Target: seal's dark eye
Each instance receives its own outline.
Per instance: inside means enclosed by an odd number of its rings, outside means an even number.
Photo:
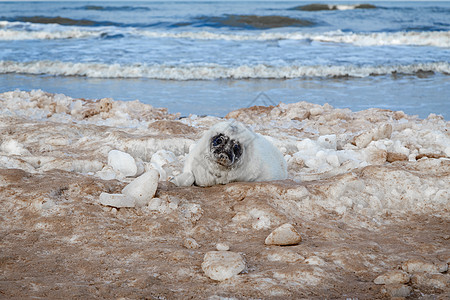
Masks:
[[[241,150],[241,146],[238,144],[234,144],[233,149],[233,151],[236,156],[240,156],[242,152]]]
[[[222,144],[223,143],[223,139],[222,136],[218,136],[214,138],[212,142],[213,146],[216,147]]]

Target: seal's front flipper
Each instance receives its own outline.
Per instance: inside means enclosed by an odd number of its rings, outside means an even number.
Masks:
[[[194,184],[195,180],[194,175],[190,172],[185,172],[176,176],[170,180],[173,183],[178,186],[190,186]]]

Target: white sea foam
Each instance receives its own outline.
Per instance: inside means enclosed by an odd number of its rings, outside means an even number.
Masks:
[[[295,40],[307,40],[319,42],[338,43],[346,43],[361,46],[411,45],[420,46],[450,47],[450,31],[442,31],[420,32],[415,31],[403,32],[351,33],[345,33],[340,30],[322,33],[285,32],[233,33],[225,33],[205,31],[185,31],[181,32],[165,31],[153,31],[138,29],[127,30],[122,28],[108,27],[97,28],[96,30],[91,30],[74,26],[67,27],[53,24],[47,25],[1,21],[0,24],[0,40],[65,39],[96,38],[100,37],[105,34],[113,35],[120,34],[150,38],[161,38],[207,40],[248,41]]]
[[[302,6],[298,6],[292,9],[294,10],[311,11],[336,10],[345,10],[364,9],[371,9],[376,8],[376,6],[369,4],[341,4],[337,5],[327,4],[321,4],[318,3],[314,4],[309,4]]]
[[[316,41],[339,43],[347,43],[362,46],[375,46],[398,45],[432,46],[441,47],[450,47],[450,31],[434,32],[413,32],[401,32],[389,33],[385,32],[375,33],[343,33],[339,32],[317,35],[310,38]]]
[[[0,21],[0,40],[41,40],[64,39],[77,39],[99,37],[103,34],[106,29],[102,28],[95,30],[88,30],[75,26],[64,26],[56,24],[35,24],[27,22],[16,22]]]
[[[358,9],[360,6],[360,4],[357,4],[353,5],[328,5],[330,9],[334,9],[333,8],[337,10],[349,10]]]
[[[0,30],[0,40],[40,40],[63,39],[78,39],[85,38],[100,37],[102,33],[95,31],[88,31],[76,29],[70,30],[49,32],[51,31],[32,31],[10,30]]]
[[[141,31],[136,31],[137,34],[153,38],[183,38],[205,40],[226,40],[239,41],[254,40],[258,41],[279,40],[308,40],[320,42],[343,43],[347,43],[362,46],[404,45],[430,46],[443,47],[450,47],[450,31],[416,32],[400,32],[388,33],[384,32],[376,33],[344,33],[341,31],[336,31],[324,33],[280,32],[266,32],[255,34],[239,34],[217,33],[205,31],[197,32],[163,32]]]
[[[308,77],[341,77],[345,76],[356,77],[365,77],[377,75],[386,75],[395,73],[406,74],[414,74],[418,72],[434,72],[450,74],[450,62],[425,63],[419,64],[383,66],[360,66],[350,65],[324,66],[320,65],[306,66],[273,66],[264,64],[229,67],[216,64],[190,64],[173,66],[169,65],[130,65],[87,63],[79,63],[55,61],[40,61],[26,62],[0,61],[0,74],[12,73],[29,74],[43,74],[57,76],[81,76],[95,78],[145,78],[171,80],[201,80],[224,79],[286,79]]]

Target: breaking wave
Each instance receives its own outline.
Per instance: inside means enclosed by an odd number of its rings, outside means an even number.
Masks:
[[[41,40],[64,39],[78,39],[85,38],[102,37],[102,32],[94,31],[88,31],[77,29],[49,32],[51,31],[33,31],[11,30],[4,30],[0,29],[0,41],[3,40]]]
[[[71,27],[67,28],[63,27],[47,29],[45,27],[30,29],[27,23],[0,21],[0,40],[62,39],[66,39],[115,37],[136,36],[151,38],[162,38],[206,40],[249,41],[294,40],[306,40],[318,42],[338,43],[353,44],[359,46],[372,46],[405,45],[421,46],[450,47],[450,31],[433,31],[421,32],[415,31],[401,32],[359,33],[345,33],[341,31],[337,31],[324,33],[280,32],[244,33],[218,33],[206,31],[172,32],[174,31],[153,31],[138,29],[129,29],[109,27],[92,30],[84,28]]]
[[[321,4],[318,3],[314,4],[308,4],[306,5],[298,6],[291,8],[291,10],[312,11],[334,10],[344,10],[363,9],[373,9],[378,8],[374,5],[370,4],[365,4],[343,5],[339,5]]]
[[[152,38],[183,38],[205,40],[230,40],[239,41],[254,40],[258,41],[281,40],[307,40],[319,42],[341,43],[352,44],[359,46],[375,46],[398,45],[431,46],[442,47],[450,47],[450,31],[412,32],[400,32],[388,33],[384,32],[378,33],[344,33],[339,31],[324,33],[273,33],[245,34],[230,34],[207,32],[163,32],[139,31],[135,33]]]
[[[174,66],[170,65],[130,65],[87,63],[78,63],[54,61],[36,61],[28,62],[0,61],[0,74],[12,73],[29,74],[42,74],[56,76],[79,76],[97,78],[144,78],[170,80],[202,80],[225,79],[287,79],[309,77],[365,77],[381,75],[402,74],[436,73],[450,74],[450,63],[444,62],[387,66],[357,66],[353,65],[331,66],[274,66],[262,64],[254,65],[245,65],[229,67],[216,64],[204,64],[200,65],[192,64]]]

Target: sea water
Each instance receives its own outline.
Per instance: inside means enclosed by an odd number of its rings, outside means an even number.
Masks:
[[[62,2],[0,2],[0,91],[41,89],[50,92],[92,99],[110,97],[119,100],[137,100],[186,115],[193,114],[223,116],[232,110],[253,105],[272,105],[305,101],[322,104],[328,103],[335,107],[360,110],[372,107],[395,110],[426,117],[431,113],[441,114],[450,120],[450,2],[391,2],[374,1],[370,2],[240,1],[103,1],[93,2],[78,1]]]

